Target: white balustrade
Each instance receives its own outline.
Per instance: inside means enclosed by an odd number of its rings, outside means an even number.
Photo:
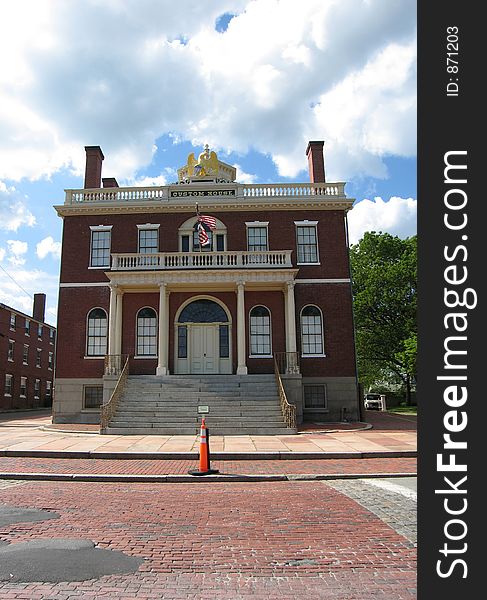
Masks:
[[[247,252],[248,251],[202,252],[155,253],[149,254],[130,253],[124,254],[112,254],[112,270],[165,270],[198,269],[259,268],[292,268],[291,255],[291,250],[277,251]]]
[[[336,183],[296,183],[274,184],[251,184],[223,183],[200,185],[196,184],[183,186],[175,184],[166,186],[108,188],[92,189],[66,190],[65,205],[75,205],[83,203],[102,203],[157,202],[167,202],[171,199],[178,201],[182,197],[215,199],[228,197],[259,198],[329,197],[338,198],[345,198],[344,182]],[[181,196],[182,191],[185,195]]]

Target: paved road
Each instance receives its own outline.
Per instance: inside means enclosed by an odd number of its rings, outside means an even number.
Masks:
[[[65,600],[74,598],[153,599],[286,599],[369,600],[376,597],[398,600],[416,598],[416,548],[407,524],[399,520],[401,503],[409,499],[394,489],[385,490],[359,480],[335,481],[198,484],[112,484],[67,482],[0,482],[0,502],[5,505],[55,512],[59,517],[43,521],[15,523],[1,527],[0,541],[15,544],[38,540],[84,540],[83,545],[93,541],[94,548],[114,551],[143,561],[135,572],[98,575],[85,581],[49,582],[49,565],[45,572],[45,582],[22,583],[21,573],[11,574],[21,580],[0,582],[0,598]],[[411,492],[401,479],[398,486]],[[20,572],[22,552],[15,568]],[[49,564],[49,551],[47,547],[45,558]]]

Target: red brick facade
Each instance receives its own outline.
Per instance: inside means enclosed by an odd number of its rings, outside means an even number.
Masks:
[[[61,382],[103,381],[104,356],[87,356],[87,317],[92,309],[101,308],[106,316],[107,339],[107,353],[129,355],[131,375],[178,373],[176,327],[178,311],[192,298],[213,299],[223,307],[229,317],[231,373],[274,373],[274,359],[270,356],[255,357],[250,354],[249,314],[253,307],[265,306],[271,315],[271,354],[296,351],[300,357],[302,382],[330,381],[331,390],[339,379],[353,388],[356,375],[349,265],[346,232],[346,213],[352,204],[338,184],[324,184],[323,142],[311,142],[308,151],[312,188],[290,192],[259,190],[260,197],[256,201],[250,194],[257,194],[255,188],[243,189],[241,185],[229,182],[230,193],[223,184],[209,181],[179,188],[169,186],[166,200],[131,201],[116,200],[125,188],[105,187],[91,201],[85,201],[84,190],[78,192],[83,201],[56,207],[64,219],[59,298],[57,380]],[[284,265],[255,261],[237,268],[231,264],[225,270],[215,261],[215,267],[185,266],[180,237],[183,224],[192,235],[191,223],[196,220],[196,200],[202,212],[216,218],[225,238],[225,248],[219,260],[226,260],[232,252],[243,261],[248,253],[248,225],[267,222],[268,252],[292,252]],[[163,343],[165,356],[137,357],[137,312],[145,306],[154,310],[157,321],[158,350]],[[301,310],[310,304],[320,310],[324,347],[320,355],[305,355],[301,346],[302,329]],[[158,245],[148,259],[155,256],[180,261],[181,270],[163,262],[151,269],[137,259],[139,227],[148,224],[157,230]],[[90,267],[92,228],[109,227],[111,266]],[[316,227],[317,259],[304,264],[298,262],[297,227]],[[100,184],[102,153],[87,149],[87,178]],[[130,256],[136,266],[118,268],[113,255]],[[354,392],[350,392],[349,406],[356,402]],[[275,201],[275,193],[283,194],[283,200]],[[190,191],[187,199],[178,189]],[[167,296],[166,302],[160,294],[161,288]],[[217,261],[218,253],[214,247],[212,253]],[[290,325],[290,314],[294,309],[294,318]],[[191,197],[194,188],[200,196]]]

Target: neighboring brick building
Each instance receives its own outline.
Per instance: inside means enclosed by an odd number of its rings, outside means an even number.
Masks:
[[[52,402],[55,356],[56,329],[44,322],[46,294],[34,294],[33,317],[0,303],[0,343],[2,349],[0,355],[0,410],[26,409],[51,406]]]
[[[274,373],[274,356],[283,364],[283,381],[290,399],[298,406],[298,419],[329,420],[358,419],[358,406],[346,216],[354,201],[345,196],[343,183],[325,183],[323,142],[310,142],[307,149],[311,183],[245,184],[235,183],[236,169],[222,162],[206,147],[197,160],[190,154],[187,165],[178,170],[178,183],[160,187],[120,188],[114,178],[101,180],[102,152],[98,146],[86,147],[85,189],[66,191],[65,204],[54,207],[63,219],[54,418],[58,422],[97,422],[104,384],[106,401],[108,384],[104,374],[104,356],[130,355],[130,375],[239,374]]]

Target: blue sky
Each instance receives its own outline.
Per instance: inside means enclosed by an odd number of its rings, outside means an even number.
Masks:
[[[34,292],[47,293],[47,320],[55,325],[62,225],[52,206],[64,202],[64,189],[83,187],[84,145],[100,145],[104,153],[103,177],[116,177],[120,185],[163,185],[176,180],[176,169],[184,164],[190,151],[200,152],[207,142],[220,159],[237,167],[237,180],[244,182],[308,181],[305,151],[308,140],[325,140],[325,162],[328,181],[347,181],[346,193],[357,201],[349,215],[351,242],[357,242],[366,230],[387,231],[402,238],[416,233],[416,23],[415,0],[217,0],[204,4],[186,0],[29,0],[0,2],[0,236],[0,301],[30,314]]]

